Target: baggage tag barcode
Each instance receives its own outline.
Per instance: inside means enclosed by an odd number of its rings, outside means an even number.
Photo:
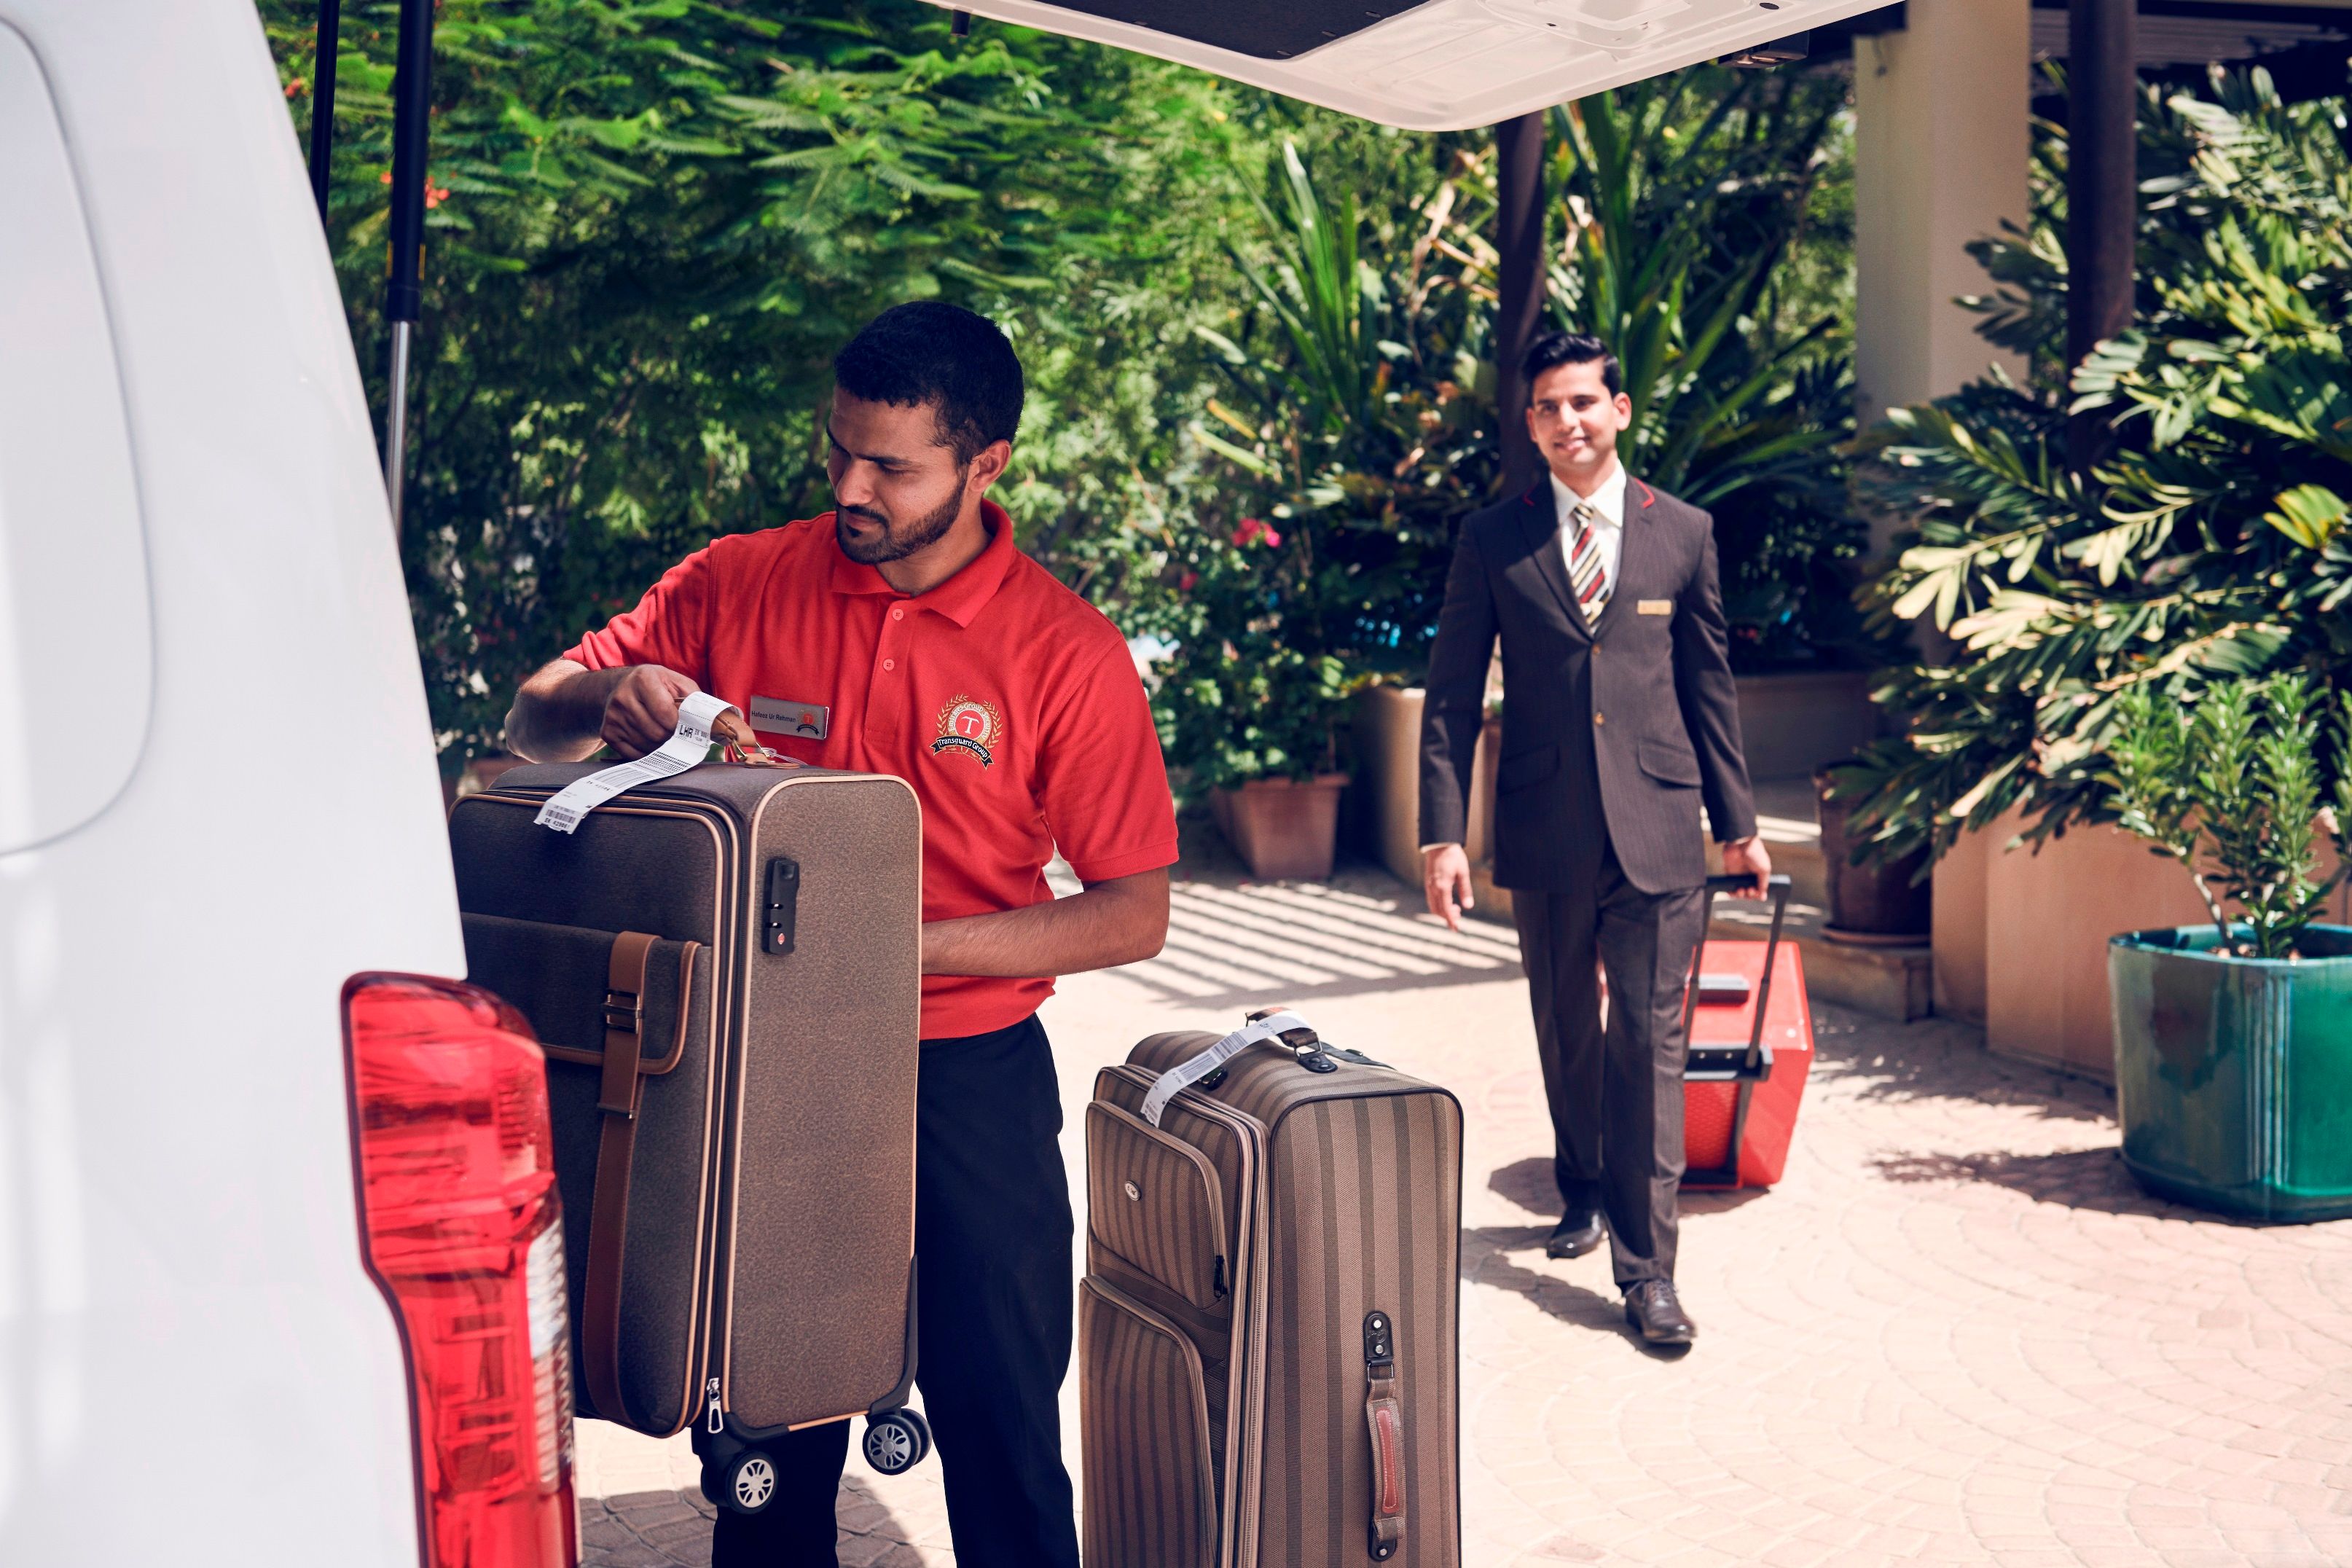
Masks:
[[[709,693],[697,692],[681,701],[677,725],[671,738],[652,753],[606,768],[575,781],[545,802],[534,822],[566,835],[573,832],[589,812],[627,790],[673,776],[703,762],[713,742],[713,725],[720,714],[732,710],[730,705]]]

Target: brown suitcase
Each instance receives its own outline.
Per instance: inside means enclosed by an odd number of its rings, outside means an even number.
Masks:
[[[1292,1014],[1276,1014],[1223,1038],[1198,1032],[1155,1035],[1099,1077],[1087,1113],[1088,1268],[1079,1296],[1086,1568],[1285,1568],[1364,1562],[1426,1568],[1455,1568],[1460,1560],[1457,1392],[1461,1108],[1450,1093],[1318,1039]],[[1227,1056],[1159,1104],[1154,1086],[1214,1047]]]
[[[534,824],[545,799],[593,764],[519,767],[454,806],[449,825],[471,977],[519,1006],[546,1048],[581,1411],[658,1436],[693,1426],[712,1500],[750,1512],[765,1504],[775,1477],[759,1444],[792,1427],[866,1414],[867,1458],[887,1471],[907,1468],[929,1447],[919,1416],[903,1409],[913,1373],[913,1156],[919,1009],[920,817],[915,795],[901,779],[820,770],[708,764],[616,796],[564,835]]]

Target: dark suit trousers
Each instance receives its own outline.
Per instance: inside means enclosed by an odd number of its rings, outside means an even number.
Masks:
[[[1604,851],[1598,874],[1587,891],[1513,889],[1512,898],[1531,998],[1547,1099],[1555,1131],[1555,1176],[1571,1212],[1597,1205],[1609,1220],[1615,1282],[1622,1288],[1675,1274],[1679,1183],[1685,1170],[1683,1078],[1686,1044],[1683,1021],[1686,982],[1704,917],[1700,889],[1647,894],[1626,880],[1612,852]],[[1604,1031],[1596,963],[1607,977],[1609,1004]]]
[[[920,1300],[919,1382],[936,1440],[957,1563],[980,1568],[1078,1568],[1072,1485],[1061,1458],[1058,1393],[1071,1352],[1073,1215],[1057,1139],[1062,1119],[1053,1057],[1043,1026],[1034,1017],[991,1034],[922,1043],[918,1083],[916,1235]],[[781,1470],[777,1498],[756,1517],[719,1511],[712,1551],[716,1568],[834,1568],[835,1495],[847,1453],[849,1422],[803,1429],[770,1447]]]

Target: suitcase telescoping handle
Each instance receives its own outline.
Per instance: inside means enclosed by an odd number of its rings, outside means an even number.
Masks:
[[[1739,1075],[1751,1079],[1764,1075],[1768,1058],[1763,1045],[1767,1006],[1772,984],[1778,947],[1781,940],[1791,880],[1789,875],[1775,873],[1767,879],[1772,911],[1761,976],[1756,993],[1750,1038]],[[1684,1026],[1686,1038],[1698,1004],[1702,968],[1716,897],[1754,886],[1752,877],[1725,875],[1710,877],[1705,882],[1702,925],[1686,990]]]

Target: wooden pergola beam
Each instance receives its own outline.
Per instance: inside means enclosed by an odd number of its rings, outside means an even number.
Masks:
[[[1494,344],[1504,495],[1525,489],[1538,478],[1538,454],[1525,423],[1529,394],[1520,369],[1520,360],[1540,329],[1545,292],[1543,258],[1545,115],[1538,111],[1496,125],[1498,196],[1495,239],[1499,252],[1497,311]]]
[[[2068,68],[2069,98],[2068,236],[2068,364],[2078,367],[2098,343],[2129,329],[2134,316],[2137,226],[2137,0],[2071,0]],[[2109,427],[2105,418],[2093,415],[2075,417],[2069,428],[2070,462],[2076,472],[2086,476],[2105,450]]]

